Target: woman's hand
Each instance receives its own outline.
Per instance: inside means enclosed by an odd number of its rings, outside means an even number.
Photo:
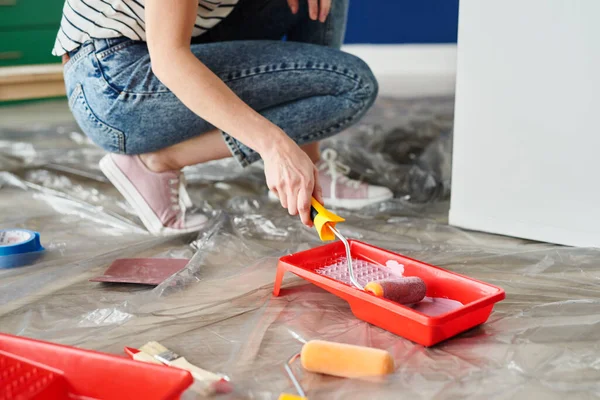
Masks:
[[[320,22],[324,23],[331,8],[331,2],[334,0],[287,0],[289,6],[293,14],[297,14],[299,7],[299,1],[308,1],[309,9],[309,15],[312,20],[317,20],[317,17]]]
[[[313,224],[310,216],[311,204],[311,199],[313,195],[318,202],[323,203],[321,188],[318,178],[318,172],[314,164],[304,151],[292,140],[286,136],[261,155],[264,162],[266,181],[269,189],[276,193],[283,207],[288,209],[290,215],[300,215],[302,222],[311,228]]]

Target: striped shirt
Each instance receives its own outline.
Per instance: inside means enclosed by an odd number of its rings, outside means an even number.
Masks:
[[[126,37],[134,40],[146,40],[144,12],[145,0],[65,0],[61,23],[52,52],[54,56],[61,56],[67,52],[75,49],[87,40],[94,39]],[[199,36],[217,24],[232,11],[238,0],[198,0],[197,14],[192,36]]]

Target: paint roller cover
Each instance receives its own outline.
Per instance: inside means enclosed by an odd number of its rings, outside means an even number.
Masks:
[[[364,289],[378,297],[382,297],[395,302],[406,305],[420,302],[426,296],[426,285],[422,279],[418,277],[404,277],[406,278],[384,280],[369,282]]]
[[[394,361],[390,353],[383,350],[353,345],[330,342],[319,340],[314,340],[306,343],[303,347],[301,353],[301,364],[307,371],[347,378],[353,378],[368,377],[384,375],[391,373],[394,369]]]

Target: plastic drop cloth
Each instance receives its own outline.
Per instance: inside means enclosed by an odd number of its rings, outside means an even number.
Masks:
[[[159,341],[201,367],[230,375],[237,391],[224,399],[276,399],[282,391],[294,392],[282,366],[308,339],[321,339],[389,349],[397,363],[397,371],[381,383],[347,380],[304,373],[296,363],[294,369],[311,399],[451,399],[474,398],[497,399],[586,399],[600,397],[600,251],[592,249],[568,248],[461,230],[447,225],[453,98],[410,100],[380,100],[359,125],[323,145],[335,148],[357,177],[394,188],[396,199],[358,212],[340,211],[348,220],[339,226],[344,234],[505,288],[508,299],[497,304],[487,323],[432,348],[425,348],[354,318],[345,302],[290,274],[285,282],[294,289],[284,297],[271,297],[278,257],[320,244],[316,234],[275,204],[269,202],[260,165],[242,171],[230,160],[185,170],[193,201],[212,216],[210,224],[200,233],[173,238],[150,237],[124,200],[99,172],[97,162],[103,153],[89,143],[71,120],[61,124],[27,123],[12,129],[0,123],[0,229],[18,227],[40,231],[47,253],[35,265],[0,271],[0,331],[118,354],[127,346],[138,347],[151,340]],[[122,284],[91,283],[87,279],[101,274],[114,259],[128,257],[191,257],[188,267],[156,288]]]

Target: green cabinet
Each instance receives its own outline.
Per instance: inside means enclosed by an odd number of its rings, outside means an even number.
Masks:
[[[36,29],[38,28],[19,31],[0,31],[0,66],[5,66],[24,65],[54,63],[60,62],[59,58],[52,55],[51,51],[53,47],[57,29]]]
[[[11,28],[15,28],[47,26],[57,27],[60,21],[64,0],[0,0],[0,29],[5,30]]]
[[[0,67],[6,66],[59,63],[60,59],[51,54],[56,34],[59,28],[64,0],[0,0]]]

